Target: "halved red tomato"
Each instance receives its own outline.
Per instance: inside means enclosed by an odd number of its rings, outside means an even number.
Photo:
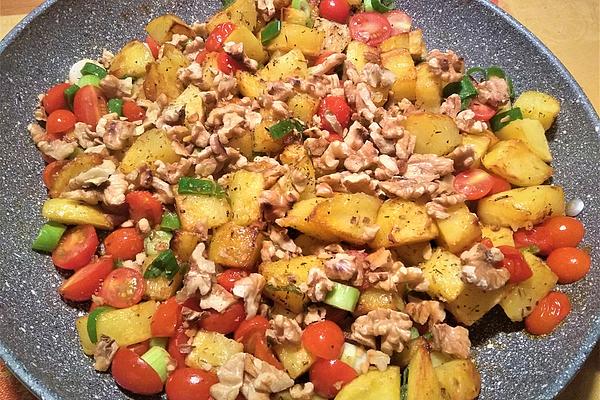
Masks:
[[[502,178],[496,175],[492,174],[490,174],[490,175],[492,179],[492,187],[488,195],[491,195],[509,190],[512,188],[509,182]]]
[[[68,110],[69,108],[67,101],[65,97],[64,92],[70,85],[69,83],[60,83],[50,88],[42,100],[42,104],[44,108],[47,115],[49,115],[55,111],[61,109]]]
[[[145,217],[149,222],[151,226],[158,224],[161,222],[163,210],[160,201],[153,197],[151,193],[147,191],[136,191],[126,194],[126,201],[129,207],[130,217],[136,222]]]
[[[59,267],[64,269],[75,270],[81,268],[89,263],[96,251],[99,242],[95,228],[91,225],[79,225],[68,230],[61,239],[58,245],[52,253],[52,259],[54,264]]]
[[[210,395],[210,387],[219,382],[219,380],[214,372],[205,371],[200,369],[188,368],[183,368],[177,370],[170,375],[166,383],[165,391],[169,400],[207,400],[212,399]]]
[[[75,94],[73,106],[73,112],[77,118],[77,120],[91,126],[91,130],[95,130],[97,124],[100,118],[108,113],[107,102],[100,89],[93,85],[88,85],[79,89]]]
[[[182,305],[176,301],[175,297],[172,297],[159,305],[152,318],[151,327],[152,336],[157,337],[173,337],[177,332],[177,328],[181,323],[181,315]]]
[[[58,161],[53,161],[48,164],[44,169],[42,177],[44,184],[49,190],[53,184],[57,174],[68,161],[69,160],[60,160]]]
[[[224,52],[220,52],[217,57],[217,66],[220,71],[226,74],[231,74],[237,71],[242,70],[246,70],[246,67],[240,62],[232,57],[228,54]]]
[[[244,306],[242,302],[236,302],[222,312],[220,312],[213,310],[208,310],[208,315],[204,316],[199,322],[199,327],[208,331],[218,332],[224,334],[233,333],[240,325],[244,321],[246,317]]]
[[[113,270],[114,262],[112,256],[103,256],[94,261],[77,271],[59,287],[59,292],[65,299],[73,301],[86,301],[91,299],[92,295],[97,292],[106,276]]]
[[[106,304],[116,308],[126,308],[134,305],[140,302],[145,290],[145,282],[140,272],[131,268],[122,267],[114,270],[106,277],[99,292],[99,296],[103,299]]]
[[[518,283],[528,279],[533,275],[533,273],[520,251],[515,248],[515,247],[502,245],[497,248],[503,253],[504,257],[502,261],[502,267],[506,268],[510,273],[510,278],[508,283]]]
[[[347,364],[339,360],[332,360],[318,359],[310,368],[309,376],[310,380],[314,385],[315,392],[319,395],[328,398],[334,398],[344,385],[345,385],[353,380],[358,376],[355,370]]]
[[[358,13],[351,17],[349,23],[350,33],[353,39],[367,44],[375,47],[391,36],[392,28],[387,18],[381,14],[373,12],[361,12],[363,13]]]
[[[479,121],[488,122],[496,113],[496,109],[488,105],[481,103],[477,101],[472,101],[469,107],[475,114],[474,118]]]
[[[465,195],[467,200],[477,200],[486,196],[490,191],[492,189],[493,183],[491,175],[480,169],[474,168],[469,170],[460,172],[455,176],[454,183],[454,188],[456,191]]]
[[[186,345],[189,339],[189,338],[184,332],[184,328],[179,325],[174,336],[170,337],[167,349],[171,357],[176,363],[176,368],[186,368],[185,361],[187,354],[180,351],[181,346]]]
[[[392,29],[392,36],[401,34],[409,32],[411,30],[412,22],[412,18],[408,15],[402,11],[398,10],[394,10],[384,14],[387,19]]]
[[[223,22],[225,23],[218,24],[210,33],[205,43],[205,49],[210,52],[213,51],[220,51],[227,38],[235,29],[236,25],[231,22]]]
[[[122,346],[116,353],[112,362],[111,372],[117,384],[127,390],[136,394],[147,395],[160,393],[163,389],[163,383],[160,377],[152,367],[137,354],[132,350]]]
[[[123,106],[122,111],[124,116],[131,122],[144,120],[145,114],[145,110],[133,101],[128,100],[123,102]]]

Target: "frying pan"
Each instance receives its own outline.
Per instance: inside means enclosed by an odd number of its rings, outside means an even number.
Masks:
[[[0,356],[25,385],[40,398],[52,400],[124,399],[132,396],[121,391],[107,374],[96,374],[90,360],[81,353],[74,325],[75,318],[83,312],[62,302],[56,291],[62,280],[48,257],[31,251],[30,245],[43,221],[39,210],[47,194],[40,180],[43,163],[25,128],[31,121],[38,94],[65,78],[70,65],[84,57],[97,58],[104,47],[114,51],[133,38],[144,38],[143,28],[150,19],[167,12],[174,13],[189,21],[205,19],[221,6],[217,1],[187,0],[116,0],[50,0],[37,9],[13,30],[0,44],[0,342]],[[562,109],[555,126],[549,133],[556,172],[552,182],[565,187],[567,199],[580,198],[586,203],[581,218],[587,229],[584,245],[590,249],[594,260],[600,259],[600,228],[598,186],[600,147],[600,121],[579,86],[555,57],[529,32],[504,12],[482,0],[439,0],[435,1],[399,1],[398,6],[413,17],[416,25],[424,30],[428,48],[453,49],[465,57],[469,66],[500,65],[512,77],[517,93],[530,88],[547,92],[560,99]],[[496,308],[471,330],[475,358],[482,375],[481,400],[502,399],[551,399],[569,382],[596,343],[600,333],[600,269],[596,263],[584,281],[558,288],[571,296],[573,312],[549,337],[533,338],[524,333],[521,325],[511,323]]]

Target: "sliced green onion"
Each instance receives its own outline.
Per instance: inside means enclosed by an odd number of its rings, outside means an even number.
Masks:
[[[152,256],[156,255],[170,248],[170,242],[173,236],[172,233],[160,230],[156,231],[152,231],[144,240],[144,245],[146,254]]]
[[[261,30],[261,41],[263,45],[267,43],[279,35],[282,25],[280,20],[274,19]]]
[[[216,182],[212,180],[208,179],[202,179],[187,177],[183,177],[179,180],[178,187],[178,194],[206,195],[217,197],[224,197],[226,194],[225,190]]]
[[[88,75],[92,75],[96,76],[101,79],[103,79],[107,74],[107,70],[102,67],[98,65],[93,63],[87,62],[81,70],[81,74],[84,76]]]
[[[310,5],[307,0],[293,0],[291,4],[291,7],[295,9],[301,10],[306,16],[306,20],[305,25],[308,27],[313,27],[314,20],[313,22],[312,17],[312,9]]]
[[[81,88],[77,85],[73,84],[66,89],[65,88],[64,95],[70,108],[73,109],[73,103],[76,92]]]
[[[170,359],[170,355],[165,349],[161,347],[156,346],[151,348],[146,352],[141,357],[144,361],[150,365],[159,376],[162,382],[166,381],[168,373],[167,369]]]
[[[164,349],[166,349],[168,342],[168,338],[166,337],[154,337],[150,339],[149,344],[150,347],[161,347]]]
[[[401,393],[400,400],[408,400],[408,386],[409,370],[408,366],[407,366],[402,373],[401,382]]]
[[[370,12],[375,11],[381,13],[392,11],[394,8],[394,2],[389,0],[364,0],[364,4],[365,10]]]
[[[268,128],[270,135],[275,139],[280,139],[291,133],[295,131],[301,133],[307,128],[305,126],[300,120],[293,118],[280,121]]]
[[[333,288],[327,295],[323,302],[337,308],[351,312],[353,312],[355,308],[359,298],[360,292],[357,288],[335,282]]]
[[[46,252],[52,252],[57,246],[60,240],[66,229],[65,225],[55,222],[48,222],[41,227],[38,234],[36,238],[32,244],[32,249],[34,250]]]
[[[87,329],[88,335],[92,343],[96,343],[98,339],[97,336],[97,319],[102,313],[113,310],[114,308],[107,306],[100,306],[91,311],[88,316],[87,325]]]
[[[89,85],[91,85],[99,87],[101,79],[98,76],[94,75],[83,75],[79,80],[77,84],[80,88]]]
[[[466,72],[466,75],[472,76],[476,74],[481,74],[484,79],[486,79],[487,75],[487,73],[485,69],[481,67],[471,67],[473,68],[469,68]]]
[[[523,116],[520,108],[516,107],[507,111],[499,113],[492,117],[490,121],[490,125],[493,131],[495,132],[501,129],[507,125],[514,120],[523,119]]]
[[[410,340],[418,338],[420,336],[419,332],[415,327],[411,327],[410,334]]]
[[[224,8],[226,8],[233,4],[236,0],[222,0],[223,9]]]
[[[178,229],[181,227],[180,222],[180,221],[177,214],[173,212],[169,211],[165,211],[163,214],[162,219],[160,225],[161,229],[169,231],[173,231]]]
[[[144,278],[150,279],[158,277],[162,275],[171,280],[179,270],[179,266],[174,254],[172,250],[169,249],[162,252],[155,258],[147,269],[144,274]]]
[[[122,110],[123,108],[123,100],[121,99],[113,98],[108,101],[108,109],[109,113],[115,113],[119,115],[119,116],[123,116]]]

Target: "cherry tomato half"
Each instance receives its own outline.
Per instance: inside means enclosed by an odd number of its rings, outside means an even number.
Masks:
[[[552,291],[537,303],[530,315],[525,318],[525,327],[528,332],[537,335],[543,335],[552,332],[565,317],[570,313],[571,309],[570,301],[566,294]]]
[[[350,6],[347,0],[321,0],[319,4],[319,12],[320,16],[329,20],[342,24],[346,24],[348,20],[350,13]]]
[[[219,382],[215,373],[199,369],[189,368],[181,368],[173,372],[167,380],[165,388],[168,400],[206,400],[210,399],[210,387]]]
[[[50,190],[53,185],[57,175],[64,165],[69,162],[66,160],[60,160],[58,161],[53,161],[48,164],[44,169],[42,177],[44,184]]]
[[[379,13],[371,12],[364,12],[362,13],[358,13],[351,17],[349,23],[350,33],[353,39],[367,44],[371,46],[377,46],[391,36],[392,28],[387,18]]]
[[[263,335],[265,335],[267,328],[268,330],[269,323],[267,319],[262,316],[258,315],[243,321],[240,325],[236,330],[234,335],[234,339],[239,342],[243,342],[250,336],[255,332],[259,332]]]
[[[112,255],[115,259],[126,260],[134,259],[136,255],[144,250],[144,239],[138,232],[136,228],[121,228],[112,232],[105,238],[104,243],[106,254]]]
[[[551,236],[551,240],[554,248],[567,247],[576,247],[582,240],[585,234],[585,229],[582,223],[578,220],[572,217],[564,216],[555,216],[544,221],[541,225],[545,232]]]
[[[98,87],[92,85],[88,85],[79,89],[75,94],[73,106],[73,112],[77,119],[79,121],[91,126],[91,130],[95,130],[97,124],[100,118],[108,113],[107,102],[101,91]]]
[[[340,356],[344,342],[344,337],[343,332],[339,326],[333,322],[326,320],[313,323],[307,326],[302,335],[302,344],[309,352],[315,356],[327,359],[335,359]]]
[[[475,168],[460,172],[459,171],[454,180],[454,189],[458,192],[464,194],[468,200],[477,200],[486,196],[490,191],[492,189],[493,183],[491,175],[480,169]]]
[[[42,104],[44,108],[47,115],[51,115],[54,111],[62,109],[67,111],[69,108],[67,101],[65,97],[64,92],[70,85],[69,83],[60,83],[50,88],[42,100]]]
[[[236,302],[222,312],[220,312],[213,310],[208,310],[208,315],[204,316],[199,322],[199,327],[206,330],[226,334],[233,333],[240,325],[244,321],[246,317],[244,306],[242,302]]]
[[[496,113],[496,109],[488,105],[481,103],[477,101],[472,101],[469,106],[469,109],[473,111],[475,115],[474,118],[476,120],[486,122],[490,120]]]
[[[71,111],[67,110],[60,109],[55,111],[47,117],[46,128],[46,133],[52,138],[60,138],[64,134],[74,129],[77,119]]]
[[[150,36],[147,36],[145,40],[145,41],[149,48],[154,58],[157,59],[159,54],[160,44],[154,39]]]
[[[183,306],[176,301],[175,297],[171,297],[166,301],[158,306],[151,320],[151,331],[153,337],[173,337],[177,332],[177,327],[182,323],[181,312]]]
[[[168,344],[167,350],[172,359],[176,362],[176,368],[185,368],[185,361],[187,354],[180,351],[182,345],[186,345],[189,339],[189,338],[184,332],[184,328],[181,326],[179,326],[176,331],[175,335],[170,338]]]
[[[591,264],[591,259],[589,254],[582,250],[574,247],[563,247],[554,250],[551,252],[546,261],[551,270],[558,276],[558,282],[562,284],[572,283],[581,279],[589,272]]]
[[[312,65],[318,65],[324,62],[330,55],[334,54],[334,52],[330,51],[322,51],[314,60]]]
[[[88,264],[96,251],[99,242],[95,228],[91,225],[79,225],[70,229],[64,234],[59,243],[52,253],[52,259],[54,264],[59,267],[64,269],[75,270],[80,268]]]
[[[528,279],[533,275],[533,273],[520,251],[511,246],[498,246],[498,249],[503,253],[504,257],[502,261],[502,267],[506,268],[510,273],[510,278],[507,283],[518,283]]]
[[[536,247],[539,254],[546,256],[551,252],[553,248],[552,237],[541,225],[528,230],[524,228],[518,229],[513,235],[513,239],[515,243],[515,247],[521,249],[531,247]]]
[[[123,106],[122,111],[124,116],[131,122],[144,120],[145,115],[145,111],[142,107],[138,105],[133,101],[128,100],[123,102]]]
[[[93,261],[89,264],[78,270],[59,287],[59,292],[65,299],[73,301],[86,301],[91,299],[92,295],[96,293],[100,287],[103,281],[113,269],[114,263],[112,256],[104,256]]]
[[[146,340],[142,342],[127,346],[127,348],[133,351],[138,355],[141,356],[147,352],[149,350],[150,346],[149,340]]]
[[[195,61],[197,63],[202,64],[205,60],[207,56],[210,53],[205,49],[201,49],[196,56]]]
[[[153,197],[151,193],[147,191],[136,191],[126,194],[126,201],[129,207],[130,216],[136,223],[144,217],[148,220],[151,226],[157,225],[161,222],[163,210],[160,201]]]
[[[343,141],[343,137],[339,134],[337,133],[333,133],[329,132],[329,134],[327,138],[328,142],[341,141]]]
[[[117,384],[127,390],[134,393],[144,395],[149,395],[159,393],[163,390],[163,383],[154,369],[132,350],[125,347],[120,347],[117,351],[112,362],[111,368],[111,372]]]
[[[217,276],[217,283],[227,290],[227,291],[232,292],[234,286],[237,281],[245,277],[249,276],[249,272],[239,269],[231,268],[224,271]]]
[[[313,383],[315,392],[319,395],[328,398],[333,398],[340,391],[342,387],[356,378],[357,374],[355,370],[345,363],[339,360],[332,360],[318,359],[311,367],[309,374],[309,380]]]
[[[266,362],[278,369],[282,370],[284,369],[281,363],[275,356],[272,350],[268,347],[265,336],[259,332],[254,332],[244,343],[244,351],[245,351]]]
[[[350,107],[343,96],[327,96],[319,103],[318,113],[321,120],[321,128],[330,132],[336,132],[326,118],[326,114],[330,113],[334,115],[336,119],[343,129],[348,127],[351,119],[352,111]]]
[[[220,71],[226,74],[231,74],[237,71],[246,69],[244,65],[240,62],[235,59],[228,54],[223,52],[222,52],[217,55],[217,66]]]
[[[205,49],[210,52],[213,51],[219,51],[223,46],[226,41],[227,37],[236,29],[236,25],[231,22],[226,22],[219,24],[212,30],[205,43]]]
[[[145,290],[145,282],[140,272],[131,268],[122,267],[114,270],[106,277],[99,292],[99,296],[103,298],[105,304],[109,305],[116,308],[126,308],[134,305],[140,302]]]
[[[502,178],[496,175],[492,174],[490,174],[490,176],[492,180],[492,187],[488,195],[491,195],[509,190],[511,189],[511,186],[509,182]]]
[[[412,22],[412,18],[405,13],[399,10],[394,10],[384,14],[388,21],[392,29],[392,36],[401,34],[409,32],[411,30]]]

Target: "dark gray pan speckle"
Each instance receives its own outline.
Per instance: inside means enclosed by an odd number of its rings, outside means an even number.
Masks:
[[[187,0],[178,2],[165,0],[147,1],[54,0],[46,3],[6,38],[0,45],[0,229],[0,355],[27,386],[42,399],[120,399],[129,397],[119,390],[108,375],[95,373],[91,362],[80,351],[73,321],[81,312],[64,304],[55,292],[61,281],[48,257],[31,252],[30,244],[43,220],[39,209],[46,196],[40,177],[43,162],[29,139],[26,127],[31,120],[37,94],[66,77],[70,64],[83,57],[98,58],[103,47],[115,51],[132,38],[144,38],[143,28],[148,19],[171,11],[190,21],[203,19],[220,7],[217,1]],[[558,61],[528,32],[504,13],[482,0],[403,1],[398,4],[414,17],[416,25],[424,29],[429,48],[453,49],[465,57],[469,66],[497,64],[505,68],[514,81],[517,92],[530,88],[548,92],[561,100],[562,111],[551,135],[554,139],[551,144],[556,171],[554,182],[565,186],[568,200],[580,196],[586,206],[580,217],[587,227],[585,245],[592,250],[593,270],[583,282],[558,288],[572,296],[573,314],[551,336],[541,339],[530,338],[496,310],[479,322],[472,335],[476,359],[482,373],[482,399],[551,399],[564,387],[584,361],[600,334],[600,303],[597,298],[600,287],[600,228],[598,188],[600,149],[598,117],[578,86]]]

